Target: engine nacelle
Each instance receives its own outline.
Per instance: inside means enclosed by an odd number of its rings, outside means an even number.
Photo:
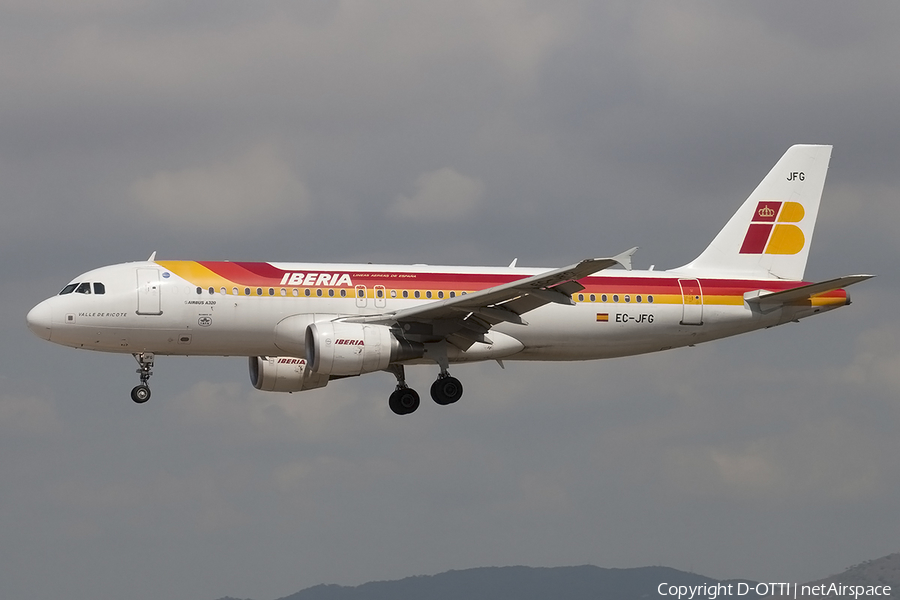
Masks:
[[[421,358],[424,354],[424,346],[420,343],[397,338],[388,326],[335,322],[320,322],[309,325],[306,331],[305,347],[310,369],[317,374],[343,376],[358,375],[385,369],[392,362]]]
[[[324,387],[329,382],[329,376],[312,372],[308,367],[306,359],[291,357],[249,357],[249,367],[251,383],[256,389],[264,391],[287,392],[302,391]]]

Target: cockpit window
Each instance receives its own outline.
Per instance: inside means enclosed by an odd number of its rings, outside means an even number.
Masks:
[[[72,293],[79,284],[77,283],[71,283],[64,287],[59,293],[59,295],[64,295]]]
[[[75,289],[75,293],[91,294],[91,287],[90,283],[86,282],[79,284],[77,288]]]
[[[94,294],[105,294],[105,286],[104,284],[99,282],[94,282],[93,285]]]

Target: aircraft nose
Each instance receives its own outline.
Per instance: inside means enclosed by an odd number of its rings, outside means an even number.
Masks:
[[[26,317],[28,328],[37,336],[45,340],[49,340],[51,335],[52,313],[51,308],[48,302],[44,301],[32,308],[29,312]]]

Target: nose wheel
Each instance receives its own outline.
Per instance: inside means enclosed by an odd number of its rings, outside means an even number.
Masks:
[[[141,384],[137,386],[132,389],[131,393],[131,397],[134,402],[140,404],[145,403],[150,397],[151,393],[150,388],[146,385]]]
[[[154,355],[151,353],[136,353],[132,355],[138,363],[139,367],[136,371],[140,376],[140,384],[132,389],[131,393],[131,397],[134,402],[140,404],[147,402],[151,396],[151,392],[148,383],[149,379],[152,374],[152,370],[154,363]]]

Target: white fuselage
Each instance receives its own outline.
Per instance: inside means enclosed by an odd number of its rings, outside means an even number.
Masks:
[[[289,263],[254,263],[270,272],[247,275],[240,281],[228,271],[243,263],[197,263],[190,261],[163,261],[119,264],[94,270],[77,277],[70,285],[102,283],[85,294],[74,290],[47,299],[29,313],[29,325],[39,336],[59,344],[98,351],[137,354],[243,356],[303,356],[303,337],[307,324],[349,316],[379,314],[428,303],[541,273],[541,269]],[[527,324],[500,323],[491,328],[489,344],[477,343],[467,350],[451,352],[450,363],[492,359],[529,360],[588,360],[645,353],[694,344],[783,323],[848,304],[848,297],[842,289],[809,301],[761,312],[744,301],[744,294],[758,290],[777,291],[798,287],[803,283],[769,280],[705,278],[694,273],[680,277],[678,271],[615,271],[589,276],[580,281],[585,291],[571,295],[575,305],[548,304],[525,314]]]

